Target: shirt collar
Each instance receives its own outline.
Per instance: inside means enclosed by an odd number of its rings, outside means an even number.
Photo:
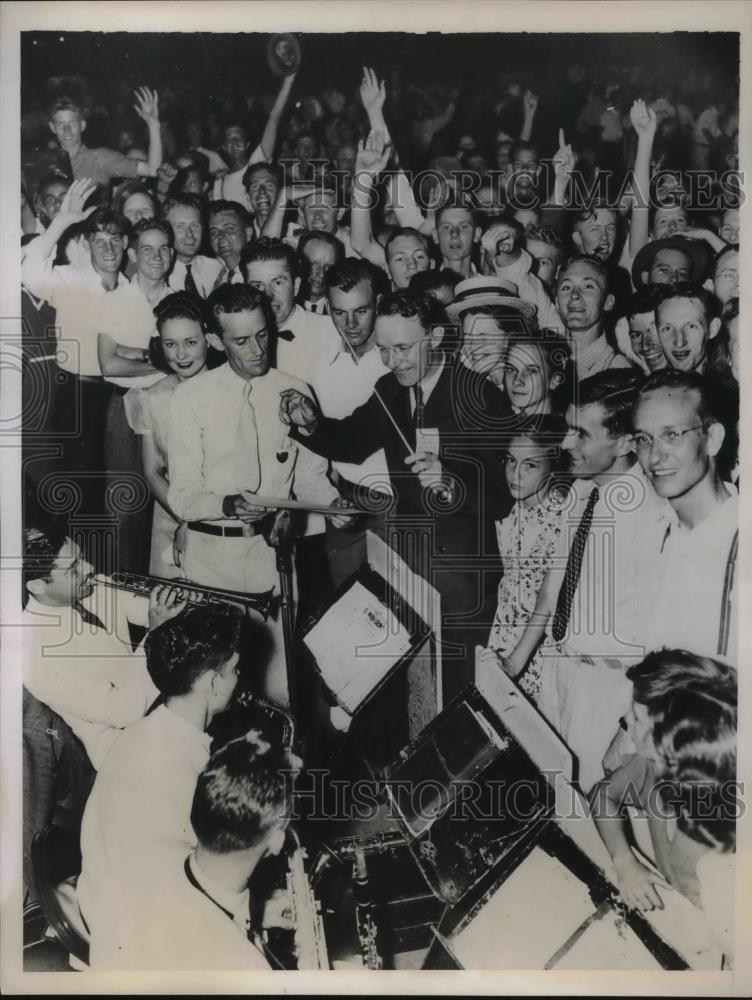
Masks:
[[[248,888],[239,893],[235,893],[219,885],[210,878],[197,864],[194,851],[188,856],[188,863],[195,879],[210,898],[217,904],[231,913],[234,919],[241,918],[245,919],[249,918],[249,908],[250,894]]]
[[[205,751],[208,758],[210,753],[211,743],[211,738],[208,733],[201,731],[165,705],[160,705],[150,716],[172,727],[180,739]]]

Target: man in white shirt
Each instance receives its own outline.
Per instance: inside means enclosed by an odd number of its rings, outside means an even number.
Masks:
[[[61,474],[74,478],[82,497],[79,512],[101,515],[104,511],[104,432],[112,388],[103,380],[98,351],[99,335],[107,336],[115,343],[131,344],[135,331],[142,330],[150,311],[142,296],[119,272],[127,242],[127,222],[120,214],[107,209],[84,208],[95,187],[85,179],[73,183],[65,195],[60,210],[46,231],[30,243],[22,263],[22,280],[28,291],[55,307],[58,342],[57,364],[60,377],[56,382],[52,426],[69,427],[74,413],[77,433],[62,438]],[[54,265],[55,247],[63,233],[71,226],[85,221],[84,230],[91,260],[82,266]],[[138,371],[153,373],[151,366],[137,360]]]
[[[572,346],[578,381],[612,368],[631,368],[630,362],[611,347],[605,336],[606,315],[614,306],[614,297],[609,290],[608,277],[604,264],[595,256],[580,254],[569,258],[562,266],[557,279],[556,304]]]
[[[174,238],[175,257],[172,269],[168,277],[168,284],[171,291],[188,291],[202,298],[206,298],[212,291],[222,267],[221,262],[214,258],[208,257],[199,253],[204,233],[202,201],[196,196],[187,194],[169,196],[163,207],[163,217],[171,227]]]
[[[237,685],[241,618],[240,611],[220,611],[194,607],[150,633],[145,645],[149,672],[165,702],[144,718],[128,727],[114,744],[101,765],[84,813],[81,836],[82,868],[77,887],[78,903],[91,934],[91,966],[105,969],[116,960],[121,936],[120,915],[127,916],[129,894],[147,886],[153,872],[152,854],[168,841],[183,845],[187,852],[196,842],[189,815],[197,777],[210,757],[210,738],[205,730],[214,717],[227,708]]]
[[[253,210],[244,183],[246,168],[258,162],[268,162],[273,158],[279,124],[297,74],[292,74],[283,80],[275,102],[270,111],[260,143],[251,152],[251,145],[245,127],[239,123],[232,123],[225,126],[222,152],[229,168],[227,173],[216,181],[213,194],[214,198],[238,202],[249,211]]]
[[[179,387],[172,398],[169,437],[170,475],[168,502],[180,519],[188,522],[184,569],[186,577],[199,583],[238,591],[259,592],[278,584],[275,550],[263,535],[265,509],[248,500],[247,492],[287,501],[293,492],[297,499],[325,506],[347,506],[326,477],[327,463],[290,439],[289,427],[279,419],[279,396],[290,387],[309,394],[302,382],[269,365],[276,329],[274,312],[266,296],[244,285],[221,285],[208,300],[214,331],[208,335],[210,344],[227,355],[227,363]],[[282,704],[288,703],[287,680],[280,619],[272,629],[272,658],[264,681],[267,697]],[[341,527],[348,519],[336,517]]]
[[[735,552],[738,529],[739,501],[737,489],[719,478],[716,461],[726,433],[721,419],[723,400],[719,398],[719,388],[698,373],[665,370],[650,375],[638,393],[634,410],[634,443],[640,463],[658,495],[669,501],[659,543],[644,563],[639,608],[637,636],[649,651],[667,647],[682,647],[703,656],[725,656],[732,664],[737,664],[737,614],[735,596]]]
[[[607,371],[581,382],[576,402],[567,409],[568,432],[562,446],[569,452],[573,476],[572,503],[555,563],[545,576],[526,634],[504,664],[513,677],[522,671],[546,632],[545,658],[538,706],[575,754],[579,765],[579,782],[586,792],[602,775],[602,759],[629,701],[630,692],[624,669],[644,656],[644,648],[633,640],[634,609],[645,562],[656,543],[663,504],[635,461],[631,437],[631,410],[639,378],[633,372]]]
[[[155,588],[149,602],[124,591],[98,585],[94,570],[74,541],[58,529],[29,528],[24,535],[24,572],[27,600],[22,619],[24,631],[24,685],[32,695],[59,714],[83,744],[94,767],[98,769],[122,728],[142,717],[159,693],[148,676],[141,646],[134,652],[127,622],[152,628],[178,613],[185,605],[172,588]]]
[[[297,252],[304,267],[301,296],[301,303],[306,311],[320,315],[329,315],[329,306],[327,296],[327,273],[344,258],[344,249],[342,243],[333,235],[324,231],[309,230],[302,235],[298,243]]]
[[[198,777],[191,810],[191,822],[197,842],[193,851],[187,853],[184,845],[175,844],[152,855],[153,879],[143,892],[133,893],[127,904],[132,920],[120,922],[123,929],[117,956],[119,969],[176,971],[264,971],[270,968],[256,937],[264,927],[278,926],[292,929],[289,898],[283,890],[275,891],[264,908],[261,926],[252,926],[248,881],[260,860],[283,849],[291,802],[294,762],[284,748],[270,746],[253,731],[225,745],[212,756]]]
[[[312,386],[320,402],[323,416],[337,418],[346,417],[369,399],[379,378],[389,372],[381,358],[375,338],[378,272],[366,260],[349,258],[330,268],[326,281],[330,315],[341,338],[339,349],[322,356],[314,372]],[[329,524],[326,530],[326,553],[333,584],[336,588],[365,562],[365,533],[367,529],[383,532],[383,511],[393,494],[383,447],[359,463],[333,461],[332,466],[339,492],[365,509],[372,509],[374,513],[360,518],[351,529],[338,529]]]
[[[301,281],[301,266],[294,250],[280,239],[263,238],[248,246],[241,263],[248,285],[269,297],[277,331],[276,359],[274,363],[279,370],[309,384],[320,359],[339,349],[340,339],[336,329],[329,317],[312,314],[295,303]]]
[[[242,253],[252,237],[252,231],[250,219],[244,207],[238,203],[224,200],[215,200],[208,205],[208,232],[210,245],[222,266],[215,282],[214,288],[226,283],[242,283],[244,279],[240,263]]]

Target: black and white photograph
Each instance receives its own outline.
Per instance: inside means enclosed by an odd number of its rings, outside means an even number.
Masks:
[[[745,364],[740,337],[751,14],[748,3],[379,3],[2,4],[2,365],[2,979],[7,993],[292,993],[745,994],[751,983],[746,799],[737,678],[750,611],[741,501]]]

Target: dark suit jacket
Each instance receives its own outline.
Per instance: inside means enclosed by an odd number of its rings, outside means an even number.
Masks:
[[[488,490],[487,475],[497,475],[485,449],[479,445],[489,432],[481,431],[463,416],[463,409],[455,404],[457,395],[468,391],[467,386],[458,387],[455,366],[447,360],[424,408],[423,429],[438,429],[440,437],[440,457],[443,464],[460,482],[457,500],[447,511],[435,503],[405,462],[407,454],[405,446],[375,395],[344,419],[321,418],[315,433],[309,436],[295,434],[298,440],[313,451],[332,460],[359,463],[383,446],[395,496],[395,526],[399,532],[429,530],[432,541],[431,555],[435,557],[465,557],[456,568],[486,556],[486,577],[498,580],[501,570],[498,553],[493,546],[489,552],[487,518],[484,497]],[[410,390],[402,387],[391,372],[377,381],[376,388],[412,448],[415,444],[415,432],[411,410]],[[457,589],[434,579],[434,583],[446,597],[465,603]]]

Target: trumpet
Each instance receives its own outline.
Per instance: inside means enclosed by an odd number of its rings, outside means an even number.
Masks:
[[[99,582],[107,586],[132,592],[147,597],[155,586],[170,586],[184,591],[188,603],[192,605],[213,607],[218,610],[227,609],[227,605],[239,605],[248,610],[256,611],[266,621],[270,617],[275,621],[279,610],[280,596],[274,594],[274,588],[258,593],[249,593],[209,587],[185,580],[142,575],[126,572],[117,572],[108,577],[98,577]]]

